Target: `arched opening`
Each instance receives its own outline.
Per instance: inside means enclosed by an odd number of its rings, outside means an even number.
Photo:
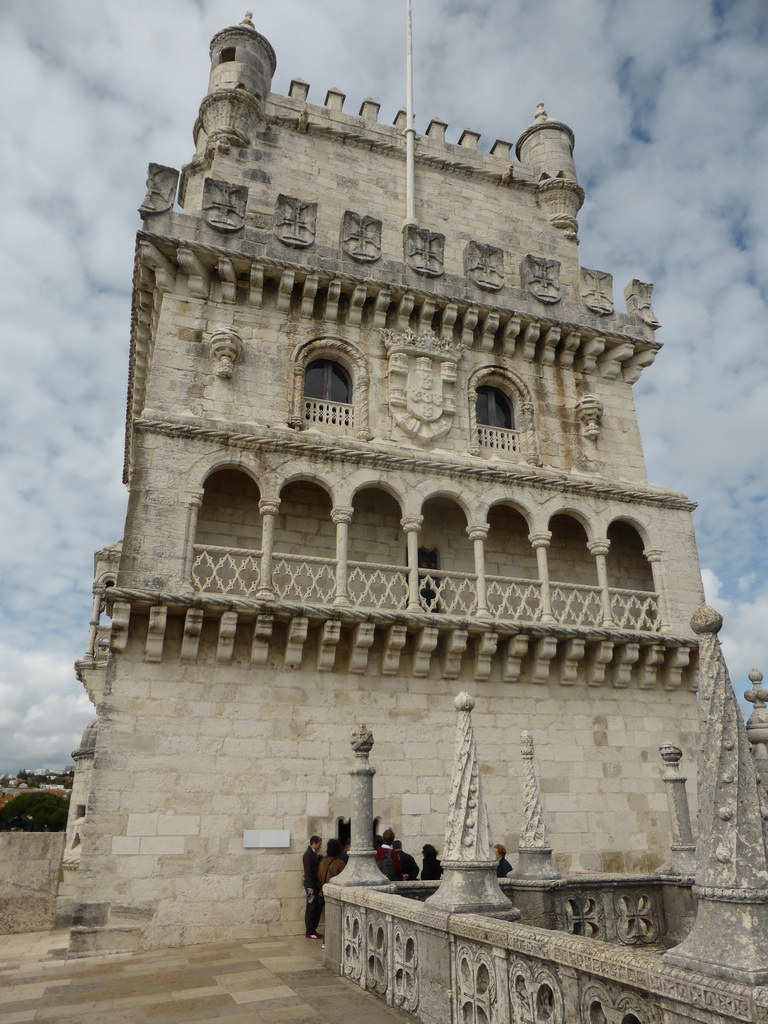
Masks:
[[[260,498],[259,486],[247,474],[237,469],[228,468],[216,471],[207,478],[204,485],[202,502],[198,512],[195,542],[200,545],[257,550],[261,547],[262,526],[258,507]]]
[[[419,538],[419,601],[424,610],[449,614],[472,614],[476,605],[476,578],[474,574],[474,561],[473,546],[466,533],[467,521],[464,511],[453,499],[442,496],[436,496],[427,500],[422,507],[423,523]]]
[[[402,609],[406,607],[408,595],[407,561],[404,536],[400,523],[402,512],[396,499],[379,487],[369,486],[357,491],[352,502],[353,512],[348,535],[348,589],[353,605],[371,608]]]
[[[339,363],[326,358],[314,359],[306,366],[304,380],[304,397],[330,402],[352,403],[352,388],[350,376],[346,369]]]
[[[489,385],[481,385],[476,392],[476,410],[477,424],[490,427],[511,430],[515,430],[515,423],[513,406],[511,401],[504,392],[497,388]]]
[[[491,507],[488,514],[488,535],[485,542],[485,560],[487,601],[490,612],[496,618],[535,621],[539,616],[540,600],[536,557],[528,539],[529,527],[521,513],[507,504],[498,504]]]
[[[640,591],[654,591],[654,585],[652,571],[644,553],[644,543],[635,527],[618,519],[610,525],[607,534],[610,545],[606,560],[609,584],[612,588]]]
[[[584,527],[573,517],[567,514],[557,514],[549,521],[549,529],[552,535],[548,553],[550,580],[557,582],[594,586],[598,586],[597,571],[594,557],[587,548],[588,538]]]
[[[286,484],[280,493],[280,505],[275,527],[272,585],[278,597],[326,603],[332,601],[335,591],[335,526],[331,519],[332,499],[320,485],[310,481],[300,480]]]

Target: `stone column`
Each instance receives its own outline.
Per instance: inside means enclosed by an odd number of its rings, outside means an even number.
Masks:
[[[471,913],[488,914],[508,920],[517,920],[521,915],[501,890],[496,873],[496,860],[491,858],[489,822],[482,790],[480,771],[471,721],[474,698],[467,693],[459,693],[454,702],[458,717],[449,813],[445,836],[442,864],[444,872],[438,888],[425,902],[431,906],[452,913]]]
[[[486,524],[481,526],[467,526],[467,534],[473,543],[475,573],[477,578],[476,583],[476,614],[480,616],[487,616],[488,612],[485,569],[484,542],[488,534],[489,526]]]
[[[94,586],[91,618],[89,624],[88,645],[86,651],[86,657],[95,657],[95,649],[98,626],[99,626],[104,592],[104,587],[101,585]]]
[[[350,603],[348,591],[348,529],[354,510],[350,507],[337,507],[332,510],[331,515],[332,520],[336,527],[336,584],[334,602],[334,606],[348,606]]]
[[[401,519],[401,526],[406,533],[407,543],[408,587],[408,598],[407,611],[420,611],[419,591],[418,545],[419,533],[423,520],[422,515],[408,516]]]
[[[270,600],[275,596],[272,587],[272,573],[275,521],[279,511],[280,503],[279,499],[261,499],[259,503],[259,511],[262,516],[262,547],[260,571],[260,584],[256,595],[257,599]]]
[[[367,760],[374,741],[372,732],[363,725],[354,730],[351,737],[351,745],[357,760],[350,772],[352,788],[351,827],[351,844],[348,863],[342,872],[334,878],[334,883],[340,885],[387,885],[388,881],[376,864],[372,840],[373,804],[373,780],[376,770]]]
[[[202,504],[203,494],[199,493],[190,500],[187,511],[183,575],[184,584],[193,589],[192,575],[194,560],[194,549],[198,516],[199,510]]]
[[[610,547],[610,541],[604,539],[590,542],[587,546],[589,551],[595,559],[603,618],[602,626],[607,627],[612,627],[616,624],[613,622],[606,561],[606,556]]]
[[[530,732],[524,730],[521,734],[521,752],[523,760],[523,817],[518,848],[518,864],[508,877],[535,879],[559,878],[552,861],[552,849],[549,843],[541,805],[539,786],[533,765],[534,749],[533,740]]]
[[[659,549],[645,549],[644,554],[651,567],[654,589],[658,595],[660,623],[660,629],[664,631],[670,629],[670,615],[663,563],[663,551]]]
[[[529,541],[536,553],[538,572],[538,576],[540,583],[541,609],[541,622],[549,625],[555,624],[557,620],[553,614],[552,607],[547,551],[552,535],[550,531],[541,531],[543,532],[529,534]]]
[[[695,847],[692,833],[686,787],[687,777],[680,774],[679,763],[682,757],[682,749],[670,743],[666,743],[659,747],[659,752],[666,766],[662,778],[666,785],[672,835],[671,854],[669,861],[659,869],[656,873],[686,876],[692,876],[696,870]]]

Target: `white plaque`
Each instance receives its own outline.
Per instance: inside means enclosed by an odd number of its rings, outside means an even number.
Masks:
[[[243,837],[243,845],[245,849],[254,848],[286,848],[290,846],[290,830],[244,830]]]

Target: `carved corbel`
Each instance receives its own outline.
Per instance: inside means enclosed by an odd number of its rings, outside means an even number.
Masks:
[[[324,623],[318,648],[317,669],[322,672],[332,671],[334,664],[337,646],[341,636],[341,621],[331,618]]]
[[[381,672],[385,675],[393,675],[397,673],[399,666],[402,649],[405,645],[407,634],[406,625],[393,625],[387,629],[384,639],[384,646]]]
[[[127,646],[131,613],[131,606],[129,602],[116,601],[113,605],[111,615],[111,628],[109,642],[110,651],[117,652],[125,651]]]
[[[545,683],[549,677],[551,660],[555,657],[557,649],[557,638],[545,636],[535,641],[531,655],[530,669],[531,673],[531,681],[535,683]]]
[[[208,269],[191,249],[181,246],[177,250],[177,257],[179,265],[188,278],[188,286],[190,294],[198,298],[207,299],[210,291],[210,274]]]
[[[396,321],[398,330],[403,331],[409,328],[410,317],[415,301],[415,297],[412,293],[406,292],[401,298],[397,306]]]
[[[483,634],[476,639],[475,647],[474,678],[479,681],[484,681],[490,678],[492,659],[498,644],[498,633],[490,631]]]
[[[560,365],[564,367],[572,367],[575,356],[579,348],[581,339],[581,332],[576,330],[566,332],[563,342],[559,358]]]
[[[440,320],[440,334],[443,339],[450,342],[453,337],[453,330],[458,317],[458,304],[451,302],[446,305],[442,312]]]
[[[477,324],[479,317],[479,311],[477,307],[471,306],[464,312],[462,320],[462,336],[461,334],[462,345],[467,348],[472,348],[474,339],[474,330]]]
[[[376,297],[374,304],[372,324],[373,328],[382,328],[386,326],[386,319],[391,300],[391,290],[385,287],[381,289]]]
[[[653,688],[656,684],[658,669],[663,664],[665,651],[663,645],[655,644],[651,644],[644,648],[641,653],[639,668],[639,688],[644,689]]]
[[[663,686],[665,690],[671,690],[679,688],[682,680],[682,672],[688,665],[690,660],[691,650],[686,646],[669,649],[667,653],[663,670]]]
[[[560,666],[559,677],[559,682],[564,685],[571,685],[577,680],[579,665],[584,656],[585,650],[585,641],[580,638],[572,638],[561,642],[558,654],[558,658]]]
[[[497,311],[488,313],[483,322],[480,334],[480,350],[487,352],[493,352],[495,337],[500,324],[500,315]]]
[[[236,302],[237,294],[237,274],[234,265],[230,259],[220,257],[217,266],[218,271],[221,282],[222,294],[223,301],[230,303]]]
[[[243,344],[239,334],[232,329],[228,328],[216,332],[211,339],[211,349],[213,356],[217,359],[219,364],[216,370],[216,376],[226,380],[232,379],[234,365],[240,360],[243,349]]]
[[[575,414],[580,423],[583,436],[595,442],[600,436],[600,426],[603,413],[603,404],[596,396],[589,394],[582,397],[575,406]]]
[[[154,270],[157,287],[163,293],[173,292],[176,285],[176,265],[149,241],[144,240],[140,241],[140,253],[142,262]]]
[[[279,285],[276,305],[277,311],[285,313],[289,311],[292,294],[296,276],[295,271],[290,269],[284,269],[281,275]]]
[[[612,661],[614,645],[613,641],[602,641],[590,646],[587,653],[586,670],[586,681],[589,686],[598,686],[604,683],[607,666]]]
[[[367,287],[362,284],[358,284],[355,288],[351,296],[347,316],[347,321],[350,326],[359,326],[362,319],[362,313],[365,302],[367,298]]]
[[[425,627],[416,632],[414,643],[413,663],[412,674],[417,677],[426,677],[429,673],[431,655],[438,643],[438,629],[434,627]]]
[[[611,669],[611,680],[614,688],[626,688],[631,680],[632,666],[639,660],[639,643],[621,643],[616,647]]]
[[[503,682],[516,682],[520,680],[522,661],[528,652],[529,636],[525,634],[517,634],[508,641],[503,658],[502,677]]]
[[[516,342],[521,330],[521,321],[519,316],[512,316],[507,322],[503,329],[502,342],[502,351],[509,356],[514,354]]]
[[[458,677],[460,671],[462,658],[467,648],[468,636],[467,630],[455,629],[450,631],[446,638],[443,653],[441,677],[448,679],[454,679]]]
[[[653,348],[646,348],[637,353],[623,365],[623,378],[626,383],[633,384],[638,380],[643,370],[654,362],[657,354],[658,350]]]
[[[607,379],[619,379],[622,375],[622,364],[629,360],[634,353],[634,345],[630,342],[626,342],[614,346],[608,349],[599,361],[599,371],[601,376]]]
[[[186,613],[181,647],[180,656],[181,661],[195,661],[197,658],[204,617],[203,610],[198,608],[189,608]]]
[[[304,281],[302,292],[301,307],[301,316],[309,318],[313,316],[315,298],[319,285],[319,276],[316,274],[309,274]]]
[[[238,617],[237,613],[232,611],[222,613],[219,625],[219,632],[216,657],[217,662],[226,662],[232,660]]]
[[[436,307],[436,303],[434,299],[427,298],[422,301],[418,314],[418,333],[432,329],[432,323],[434,316]]]
[[[351,651],[349,663],[349,672],[356,674],[362,674],[367,670],[369,651],[374,639],[376,625],[372,622],[362,622],[355,627],[352,633]]]
[[[337,279],[330,281],[327,288],[325,312],[325,320],[328,322],[336,322],[338,319],[338,313],[339,301],[341,293],[341,281]]]
[[[146,640],[144,660],[148,662],[159,663],[162,659],[167,619],[167,607],[163,605],[150,607],[148,628]]]
[[[585,373],[594,373],[597,368],[597,360],[604,350],[605,346],[605,338],[601,337],[586,338],[581,347],[580,369]]]
[[[288,627],[284,660],[284,667],[292,669],[299,667],[302,657],[304,644],[307,636],[309,621],[307,617],[302,616],[291,619]]]
[[[257,307],[261,307],[263,303],[264,269],[260,264],[255,264],[251,267],[249,286],[249,304]]]
[[[553,365],[555,361],[556,347],[560,339],[561,329],[560,325],[554,325],[547,328],[542,336],[541,357],[541,361],[543,365]]]
[[[251,664],[260,667],[267,666],[270,643],[272,639],[274,624],[274,615],[258,615],[254,628],[251,649]]]
[[[528,361],[534,361],[536,350],[536,346],[541,330],[541,325],[535,321],[527,325],[523,333],[521,354],[524,359]]]

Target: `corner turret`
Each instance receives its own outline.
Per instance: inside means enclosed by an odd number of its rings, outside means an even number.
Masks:
[[[211,68],[208,93],[202,102],[194,130],[198,156],[214,147],[245,147],[251,143],[254,127],[264,117],[264,106],[276,67],[276,56],[269,41],[255,30],[251,17],[251,12],[247,12],[241,24],[223,29],[214,36],[210,45]]]
[[[552,224],[563,232],[566,238],[578,243],[576,216],[584,201],[584,191],[578,183],[575,165],[573,160],[574,134],[567,125],[549,117],[542,102],[538,102],[534,120],[523,132],[516,145],[516,153],[518,160],[532,171],[537,180],[540,201]]]

